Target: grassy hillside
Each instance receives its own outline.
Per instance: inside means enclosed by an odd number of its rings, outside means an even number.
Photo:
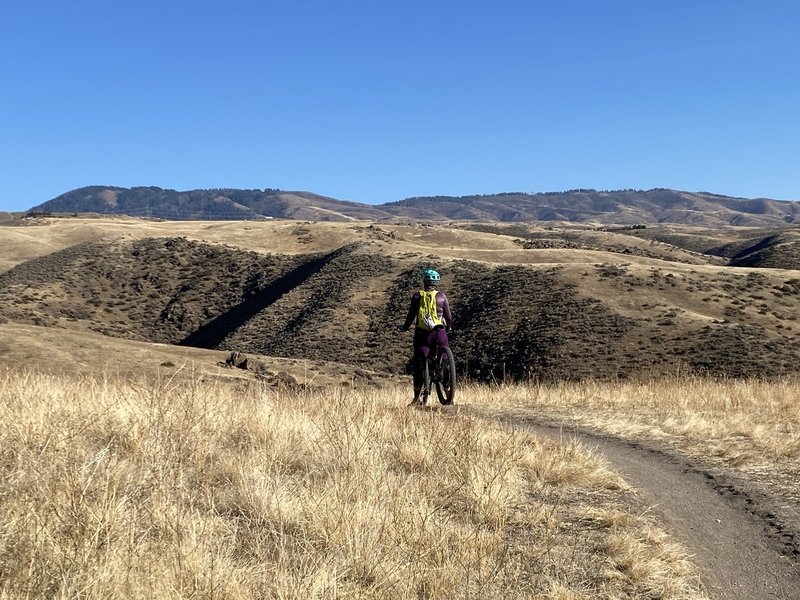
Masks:
[[[0,317],[16,322],[95,332],[116,337],[298,359],[331,360],[394,375],[405,371],[411,338],[398,334],[393,326],[403,320],[422,266],[434,265],[444,273],[443,289],[450,295],[456,318],[453,344],[460,372],[478,380],[525,379],[547,380],[642,377],[680,373],[772,377],[797,372],[800,359],[797,339],[800,334],[800,274],[786,269],[743,269],[719,265],[719,257],[689,251],[661,242],[645,253],[640,239],[611,231],[545,231],[550,238],[563,241],[563,247],[526,246],[542,232],[477,231],[427,226],[264,223],[243,225],[224,234],[252,249],[185,237],[108,236],[105,240],[83,242],[20,263],[0,275]],[[59,228],[63,222],[56,220],[38,229]],[[782,246],[763,246],[761,255]]]

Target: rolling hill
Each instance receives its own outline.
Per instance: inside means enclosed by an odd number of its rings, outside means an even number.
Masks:
[[[670,229],[659,236],[649,229],[587,230],[545,228],[536,226],[395,224],[277,221],[249,222],[165,222],[94,218],[43,218],[4,228],[5,237],[15,236],[19,257],[0,276],[0,321],[68,332],[88,332],[114,339],[240,352],[255,356],[339,363],[392,376],[405,372],[411,340],[393,329],[404,317],[421,268],[430,264],[440,268],[456,314],[454,345],[460,372],[478,380],[528,379],[554,381],[594,378],[639,378],[679,373],[771,377],[800,371],[800,291],[795,232],[741,229],[726,234],[716,230]],[[742,268],[727,263],[746,259],[779,268]],[[655,238],[684,242],[685,248]],[[9,361],[14,349],[6,347],[4,358]]]
[[[800,214],[800,204],[788,201],[732,198],[703,192],[693,193],[666,189],[609,191],[581,190],[553,193],[508,193],[454,197],[417,197],[379,205],[372,205],[339,200],[307,192],[298,191],[221,189],[178,191],[152,187],[123,188],[108,186],[90,186],[70,191],[31,209],[38,213],[85,213],[114,214],[178,220],[244,220],[276,218],[323,221],[373,220],[534,222],[551,221],[600,225],[645,225],[667,223],[708,227],[731,226],[751,226],[774,227],[795,222]]]

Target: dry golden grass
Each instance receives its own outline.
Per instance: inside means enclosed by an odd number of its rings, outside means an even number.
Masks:
[[[695,377],[642,381],[563,383],[552,385],[508,385],[472,394],[472,401],[489,406],[517,406],[533,408],[542,416],[555,416],[628,438],[639,436],[671,440],[686,448],[694,447],[699,454],[718,456],[733,465],[800,460],[800,380],[792,378],[773,381],[745,380],[714,380]]]
[[[315,222],[287,220],[247,221],[157,221],[121,216],[101,216],[103,217],[43,218],[28,226],[0,226],[0,273],[22,262],[86,241],[113,240],[184,236],[190,239],[219,244],[232,244],[243,250],[286,253],[326,252],[356,241],[366,241],[390,248],[392,252],[418,252],[422,249],[444,251],[463,248],[488,249],[497,252],[518,250],[511,237],[468,231],[456,228],[381,224],[378,228],[371,222]],[[378,234],[393,232],[393,239]]]
[[[559,444],[459,413],[405,409],[406,389],[354,390],[331,386],[315,391],[274,390],[255,386],[237,393],[232,386],[172,379],[130,382],[13,372],[0,381],[1,451],[0,524],[0,598],[553,598],[703,598],[683,553],[641,515],[624,481],[607,469],[600,458],[574,442]]]

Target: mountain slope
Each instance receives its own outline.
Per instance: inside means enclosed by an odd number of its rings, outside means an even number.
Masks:
[[[179,191],[150,187],[128,188],[93,186],[71,191],[31,209],[36,212],[121,214],[178,220],[229,220],[275,218],[322,221],[375,220],[398,219],[440,221],[495,221],[514,222],[557,221],[603,225],[633,225],[671,223],[709,227],[736,225],[745,226],[776,226],[796,222],[800,215],[800,205],[795,202],[761,199],[738,199],[706,193],[692,193],[665,189],[609,191],[579,190],[557,193],[510,193],[456,197],[418,197],[375,206],[330,198],[307,192],[288,192],[274,189],[256,190],[223,189]]]
[[[693,193],[664,189],[655,189],[646,191],[612,191],[576,190],[560,193],[523,194],[516,193],[454,198],[446,197],[430,197],[412,198],[381,206],[381,208],[399,215],[414,210],[426,215],[438,214],[444,218],[457,219],[467,211],[498,221],[557,221],[628,225],[661,223],[665,222],[704,226],[723,225],[775,225],[794,222],[800,215],[800,205],[792,202],[763,199],[739,199],[705,193]]]
[[[387,218],[388,214],[368,205],[338,200],[307,192],[287,192],[270,189],[261,190],[219,189],[181,191],[151,187],[126,188],[102,186],[91,186],[70,191],[34,208],[33,212],[121,214],[177,220],[235,220],[269,218],[288,218],[319,221]]]

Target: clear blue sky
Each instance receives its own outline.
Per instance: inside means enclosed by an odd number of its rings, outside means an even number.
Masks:
[[[341,199],[378,203],[418,195],[553,191],[582,187],[602,189],[667,187],[742,196],[800,200],[800,3],[793,1],[654,0],[512,1],[241,1],[19,1],[0,5],[0,210],[24,210],[84,184],[152,185],[182,190],[209,187],[275,188],[311,191]]]

